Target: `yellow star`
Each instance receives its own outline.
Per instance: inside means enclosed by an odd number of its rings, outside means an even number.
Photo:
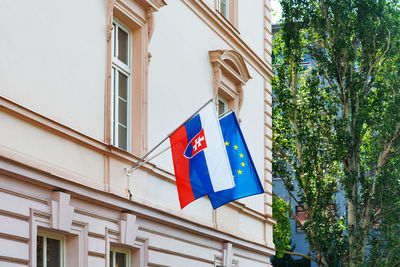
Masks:
[[[240,156],[242,158],[245,156],[241,153]]]
[[[236,145],[234,145],[234,149],[237,150],[238,148],[238,146]]]
[[[245,167],[245,163],[243,162],[242,161],[241,166]]]
[[[242,171],[240,169],[236,172],[238,172],[238,174],[242,174]]]
[[[225,143],[225,146],[229,146],[229,142],[227,140]]]

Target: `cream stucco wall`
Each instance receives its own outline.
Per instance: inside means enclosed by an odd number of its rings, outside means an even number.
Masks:
[[[0,94],[22,105],[86,134],[102,140],[104,135],[104,97],[106,62],[105,18],[105,1],[87,0],[54,1],[50,0],[22,1],[5,0],[0,2],[0,33],[2,37],[0,43]]]
[[[23,255],[7,255],[27,264],[29,238],[25,232],[32,208],[41,211],[47,219],[51,214],[50,205],[53,190],[67,191],[72,194],[71,205],[85,211],[74,214],[74,220],[87,223],[89,232],[88,247],[92,254],[88,258],[89,266],[103,265],[106,261],[104,227],[108,227],[114,235],[118,230],[119,215],[124,209],[136,214],[140,207],[146,210],[138,213],[138,224],[142,227],[140,240],[148,238],[152,248],[149,252],[150,263],[174,266],[213,266],[214,257],[222,257],[224,239],[234,243],[235,260],[240,260],[240,266],[263,266],[269,262],[272,238],[266,218],[265,195],[253,196],[225,206],[214,211],[206,197],[199,199],[181,211],[173,173],[170,150],[134,172],[130,177],[131,201],[128,197],[126,169],[135,163],[138,157],[107,144],[105,140],[105,104],[107,68],[106,1],[56,1],[44,0],[23,2],[7,0],[0,2],[0,36],[6,37],[0,41],[0,172],[0,221],[15,221],[16,227],[8,230],[1,224],[0,233],[15,231],[15,240],[9,242],[24,251]],[[251,78],[243,88],[244,101],[240,114],[242,129],[262,183],[264,184],[265,150],[264,145],[264,84],[266,74],[247,46],[251,48],[261,57],[263,52],[263,26],[262,1],[239,1],[239,41],[226,35],[221,28],[213,28],[184,1],[171,0],[154,15],[155,25],[149,48],[152,55],[148,71],[148,118],[147,147],[151,148],[178,126],[191,114],[213,96],[213,73],[208,51],[243,48],[243,56]],[[198,258],[189,256],[192,250],[200,251]],[[0,238],[0,248],[8,242]],[[50,222],[45,222],[43,227],[51,228]],[[181,250],[184,256],[177,256],[176,250]],[[16,203],[8,207],[5,202]],[[168,140],[161,148],[169,146]],[[28,184],[36,184],[33,190]],[[212,7],[213,0],[207,0]]]
[[[180,1],[169,1],[168,5],[155,15],[156,27],[148,50],[152,53],[152,59],[149,68],[149,149],[154,146],[178,126],[199,107],[213,97],[213,72],[207,51],[233,49],[225,42],[185,5]],[[252,79],[251,78],[243,88],[244,92],[244,103],[239,116],[242,120],[242,128],[250,151],[261,179],[263,179],[264,138],[263,111],[264,80],[262,76],[247,63]],[[253,196],[240,201],[259,212],[264,213],[264,200],[262,196]],[[151,162],[173,173],[173,169],[170,150],[163,155],[158,157]],[[262,33],[262,24],[260,23],[258,28],[254,28]],[[163,147],[167,147],[170,143],[166,141]],[[196,206],[196,202],[190,205]],[[173,15],[178,12],[179,16]],[[250,8],[248,12],[254,11]],[[171,33],[170,29],[175,29]]]
[[[240,33],[241,38],[259,55],[257,56],[263,57],[264,50],[263,43],[263,31],[264,21],[263,12],[264,0],[250,0],[252,1],[244,0],[238,0],[238,29]]]

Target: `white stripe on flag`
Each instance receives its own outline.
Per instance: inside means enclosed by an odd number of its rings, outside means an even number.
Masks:
[[[227,189],[233,188],[235,185],[231,171],[231,169],[222,134],[217,116],[214,102],[211,102],[199,112],[202,125],[206,137],[207,147],[204,151],[205,156],[209,172],[212,185],[215,193],[216,192]]]

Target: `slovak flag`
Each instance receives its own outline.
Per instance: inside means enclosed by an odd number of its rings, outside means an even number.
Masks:
[[[215,108],[214,103],[210,102],[195,115],[174,132],[170,137],[171,147],[178,194],[181,208],[183,208],[194,200],[211,193],[232,188],[235,186],[228,157]]]

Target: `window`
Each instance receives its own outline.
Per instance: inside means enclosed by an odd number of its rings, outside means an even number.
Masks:
[[[111,73],[112,81],[112,101],[111,105],[112,115],[112,144],[124,150],[130,151],[131,120],[130,116],[131,112],[131,77],[132,73],[131,68],[131,53],[130,49],[131,45],[131,32],[124,26],[115,20],[114,19],[112,35],[112,69]]]
[[[58,267],[65,266],[65,256],[64,258],[65,241],[64,237],[58,235],[46,233],[39,233],[37,237],[37,267]]]
[[[232,25],[236,28],[238,27],[238,18],[237,14],[238,6],[238,0],[215,0],[215,7],[218,13],[219,13]]]
[[[220,0],[216,1],[218,2],[217,10],[226,18],[229,19],[229,0]]]
[[[296,206],[296,215],[302,224],[304,225],[304,224],[306,220],[305,212],[304,211],[302,207],[298,206]],[[302,228],[296,223],[296,232],[303,232]]]
[[[110,267],[129,267],[131,266],[130,251],[126,249],[120,248],[114,248],[112,247],[110,251]]]
[[[224,98],[222,96],[218,96],[218,115],[222,115],[224,113],[228,111],[228,101]]]
[[[243,87],[247,82],[251,78],[245,63],[241,55],[237,51],[231,50],[216,50],[214,51],[209,51],[210,61],[213,67],[213,78],[214,100],[216,104],[219,115],[231,109],[236,112],[236,114],[239,118],[239,114],[243,101]]]
[[[155,25],[153,13],[157,11],[167,3],[157,0],[119,0],[117,1],[106,1],[106,28],[107,48],[107,67],[105,100],[105,142],[111,145],[110,149],[119,148],[137,156],[140,156],[147,152],[148,110],[148,68],[151,56],[148,48]]]

